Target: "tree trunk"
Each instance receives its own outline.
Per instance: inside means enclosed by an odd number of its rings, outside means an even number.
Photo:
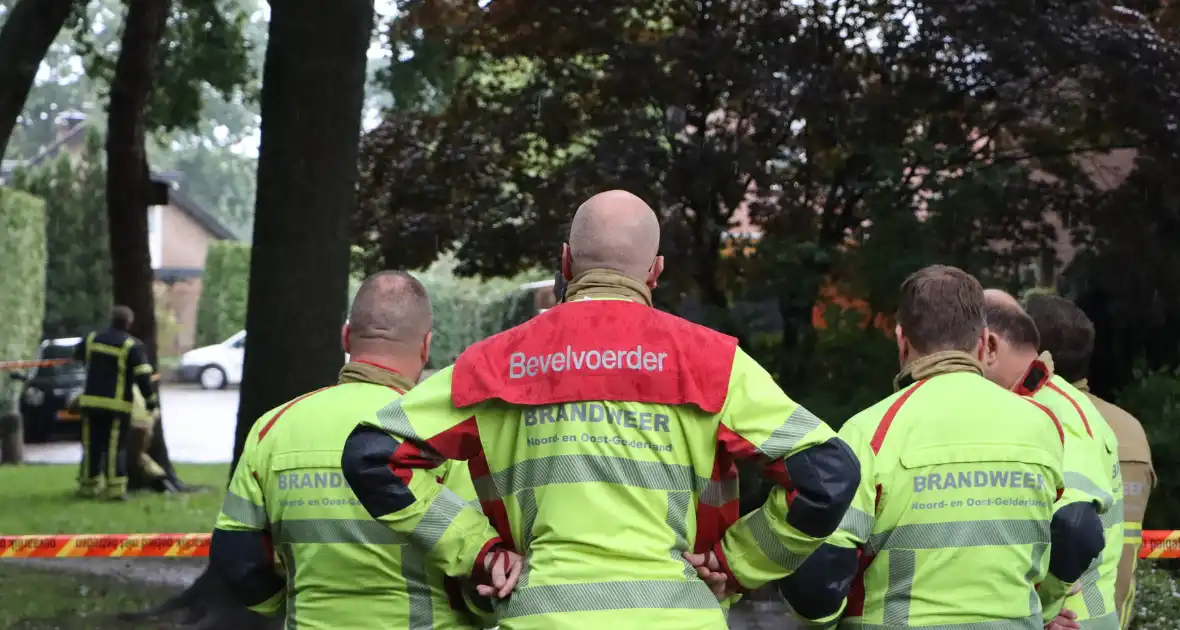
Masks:
[[[150,256],[147,214],[151,196],[150,173],[146,157],[144,120],[154,80],[153,76],[170,5],[169,0],[131,0],[126,19],[110,95],[107,143],[107,199],[114,302],[131,308],[136,313],[131,333],[142,341],[153,365],[158,365],[156,320],[153,287],[154,279]],[[164,439],[162,423],[158,422],[148,452],[176,482]],[[130,453],[132,488],[147,486],[137,453]]]
[[[0,156],[4,155],[14,127],[31,89],[40,64],[46,55],[51,44],[61,30],[75,4],[75,0],[20,0],[8,14],[0,31]]]
[[[354,205],[367,50],[373,25],[373,8],[370,0],[341,0],[332,3],[274,0],[271,4],[270,34],[263,77],[261,141],[246,328],[248,333],[235,446],[235,466],[250,428],[259,416],[279,404],[334,382],[343,358],[339,335],[347,306],[349,251],[347,219]],[[216,576],[206,571],[191,588],[164,609],[197,612],[202,628],[274,628],[280,624],[245,612],[217,583]]]

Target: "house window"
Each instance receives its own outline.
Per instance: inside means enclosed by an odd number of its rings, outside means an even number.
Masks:
[[[161,267],[162,245],[162,206],[153,206],[148,208],[148,219],[149,247],[152,269],[158,269]]]

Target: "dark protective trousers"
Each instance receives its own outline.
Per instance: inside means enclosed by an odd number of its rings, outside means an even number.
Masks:
[[[127,464],[130,427],[130,414],[101,409],[82,409],[82,440],[83,452],[80,475],[80,493],[86,496],[99,496],[100,482],[105,478],[106,484],[105,495],[110,498],[125,496],[127,485]]]

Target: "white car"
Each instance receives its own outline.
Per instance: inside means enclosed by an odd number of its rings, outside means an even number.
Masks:
[[[246,332],[241,331],[218,344],[197,348],[184,353],[181,358],[180,373],[180,380],[186,382],[198,382],[205,390],[222,389],[230,385],[237,385],[241,383],[243,367]]]

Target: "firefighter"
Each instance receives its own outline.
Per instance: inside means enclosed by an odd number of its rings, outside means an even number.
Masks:
[[[1090,394],[1086,378],[1094,345],[1094,326],[1084,312],[1069,300],[1056,296],[1030,296],[1025,308],[1036,323],[1041,339],[1040,348],[1050,353],[1053,358],[1055,372],[1087,397],[1109,429],[1103,432],[1103,442],[1117,452],[1117,467],[1112,473],[1112,487],[1122,487],[1122,505],[1117,504],[1107,515],[1107,546],[1100,566],[1096,568],[1096,581],[1089,586],[1099,592],[1083,592],[1067,601],[1066,607],[1077,611],[1079,621],[1093,620],[1087,627],[1112,627],[1109,617],[1098,605],[1105,605],[1112,593],[1120,627],[1128,628],[1132,616],[1134,596],[1134,573],[1142,540],[1141,532],[1148,496],[1155,483],[1150,450],[1143,428],[1135,418],[1116,406]]]
[[[112,311],[110,327],[104,331],[91,333],[75,348],[75,359],[85,362],[87,375],[84,390],[77,403],[82,417],[82,439],[83,451],[78,494],[84,497],[96,497],[102,494],[108,499],[119,501],[126,499],[128,440],[135,385],[143,392],[147,411],[154,416],[158,415],[158,395],[152,378],[153,369],[141,342],[129,333],[134,317],[133,311],[125,306],[116,306]],[[105,491],[100,486],[105,476]]]
[[[490,605],[428,565],[424,552],[428,542],[443,533],[424,522],[411,532],[397,533],[370,519],[339,471],[342,444],[360,418],[396,418],[397,400],[414,386],[429,357],[432,311],[424,286],[407,273],[386,271],[367,278],[356,294],[341,340],[351,359],[341,370],[337,384],[301,396],[264,414],[250,431],[213,532],[210,562],[244,604],[261,614],[276,615],[285,605],[286,627],[303,629],[370,628],[456,630],[491,626]],[[426,475],[452,501],[474,500],[475,492],[465,466],[435,463]],[[388,502],[407,501],[405,494],[384,496]]]
[[[856,499],[836,534],[793,575],[778,586],[795,613],[810,625],[842,624],[880,630],[978,628],[1041,629],[1042,613],[1035,586],[1048,572],[1066,583],[1077,580],[1102,547],[1102,534],[1098,516],[1089,503],[1054,511],[1053,505],[1064,487],[1064,437],[1061,425],[1044,406],[1014,395],[983,378],[982,358],[987,337],[982,288],[974,277],[956,268],[937,265],[915,272],[901,286],[896,335],[902,369],[894,381],[896,393],[850,419],[839,431],[861,459],[862,478]],[[1053,605],[1060,609],[1063,593]]]
[[[1065,466],[1066,492],[1058,506],[1079,502],[1090,502],[1101,516],[1105,534],[1105,547],[1101,561],[1080,580],[1081,596],[1087,604],[1079,610],[1077,598],[1065,607],[1090,629],[1113,630],[1118,626],[1114,595],[1114,578],[1122,545],[1122,483],[1118,468],[1118,445],[1113,433],[1089,399],[1061,376],[1054,373],[1054,362],[1051,353],[1044,352],[1036,323],[1022,308],[1015,298],[1005,292],[993,289],[986,292],[989,333],[985,362],[989,379],[1048,407],[1062,423],[1066,433]],[[1043,599],[1055,599],[1066,587],[1050,578],[1039,590]],[[1111,573],[1105,581],[1097,579],[1103,570]]]
[[[698,575],[697,564],[723,573],[730,589],[752,589],[789,574],[834,530],[846,510],[859,478],[856,459],[826,424],[786,396],[770,376],[729,337],[651,308],[651,292],[663,268],[656,215],[642,200],[621,190],[595,195],[577,210],[562,256],[562,275],[570,280],[564,302],[524,324],[476,344],[378,418],[366,419],[346,441],[343,460],[344,474],[372,516],[402,536],[429,521],[441,535],[431,557],[448,575],[463,575],[492,550],[513,549],[527,556],[522,567],[509,565],[497,612],[503,630],[569,628],[724,629],[727,623],[716,593]],[[453,505],[425,470],[441,458],[470,460],[472,478],[487,518]],[[738,521],[735,459],[757,461],[779,484],[763,507]]]

